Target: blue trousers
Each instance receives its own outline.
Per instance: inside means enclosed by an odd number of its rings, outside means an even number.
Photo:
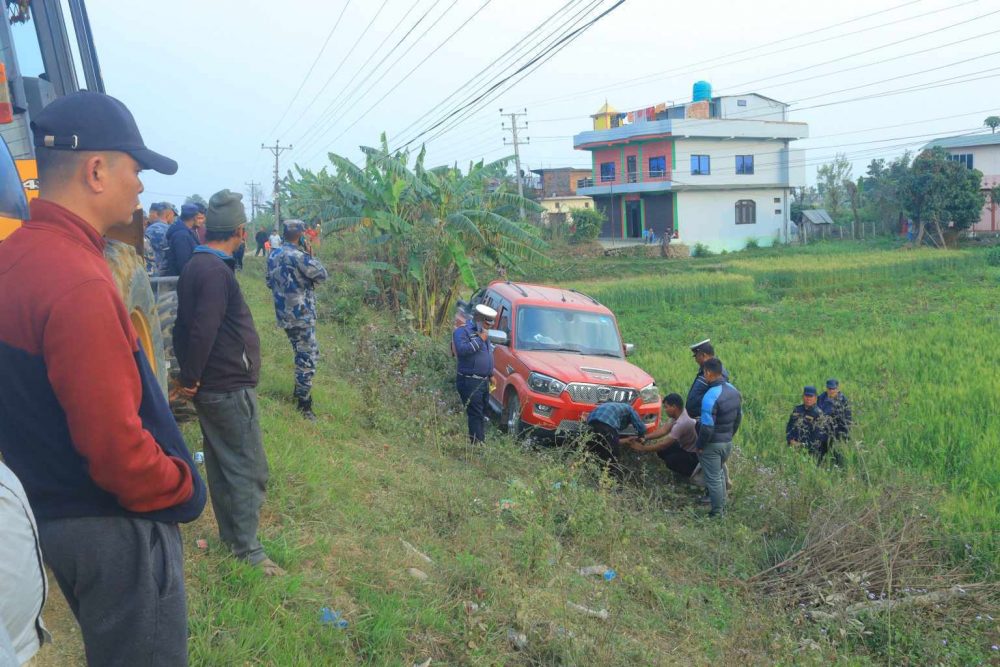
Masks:
[[[700,461],[704,475],[708,494],[711,501],[711,516],[721,515],[724,509],[726,498],[725,474],[723,470],[723,466],[731,455],[733,446],[732,442],[725,443],[711,443],[705,446],[699,456]]]
[[[489,389],[489,380],[462,376],[456,376],[456,388],[466,411],[470,443],[485,442],[485,415],[488,407]]]

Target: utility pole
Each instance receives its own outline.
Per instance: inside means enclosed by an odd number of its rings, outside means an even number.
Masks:
[[[510,120],[510,127],[507,127],[505,122],[502,122],[502,129],[511,131],[512,137],[511,142],[514,148],[516,174],[519,196],[523,199],[524,195],[523,190],[523,175],[521,171],[521,165],[519,151],[519,145],[526,145],[530,143],[530,137],[526,137],[524,141],[519,140],[518,131],[521,130],[527,131],[527,120],[522,127],[518,125],[518,118],[527,116],[526,108],[521,112],[512,112],[506,115],[503,111],[503,107],[499,109],[502,117],[509,116]],[[520,217],[523,221],[525,217],[525,212],[523,204],[520,207]],[[504,146],[508,143],[506,136],[504,138]]]
[[[252,219],[256,218],[258,206],[260,190],[259,191],[260,184],[252,181],[245,184],[249,187],[251,204],[251,217]]]
[[[275,146],[267,146],[262,143],[261,149],[271,151],[275,160],[274,167],[273,201],[275,218],[275,231],[280,231],[280,198],[279,157],[282,152],[292,149],[292,145],[285,146],[281,146],[279,141],[276,140]]]

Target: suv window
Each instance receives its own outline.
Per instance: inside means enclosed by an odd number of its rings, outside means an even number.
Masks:
[[[623,357],[620,337],[612,317],[605,314],[538,306],[520,306],[516,316],[516,348],[522,350],[567,351],[590,355],[607,356],[619,358]]]

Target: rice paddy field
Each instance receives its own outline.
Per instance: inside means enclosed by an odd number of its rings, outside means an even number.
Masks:
[[[746,417],[741,446],[760,460],[780,466],[794,465],[798,457],[784,446],[784,425],[805,384],[821,387],[827,378],[837,378],[852,403],[857,424],[846,453],[850,464],[876,480],[906,477],[944,490],[939,509],[950,524],[994,566],[999,560],[1000,506],[1000,348],[995,344],[1000,300],[1000,270],[987,266],[983,254],[975,251],[885,250],[842,244],[821,255],[815,251],[776,256],[717,258],[687,262],[687,266],[654,275],[584,281],[573,286],[597,297],[616,312],[625,341],[637,344],[635,362],[654,375],[662,391],[685,394],[696,369],[687,345],[710,337],[745,401]]]

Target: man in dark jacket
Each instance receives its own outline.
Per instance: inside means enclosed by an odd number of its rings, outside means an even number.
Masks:
[[[35,515],[44,557],[80,626],[88,664],[122,666],[155,664],[170,667],[187,665],[187,628],[181,535],[177,523],[196,520],[205,505],[205,489],[135,331],[103,254],[106,231],[130,220],[142,189],[140,169],[175,174],[177,163],[146,148],[131,113],[120,101],[100,93],[82,91],[55,99],[32,122],[40,181],[40,197],[31,203],[31,219],[0,245],[0,453],[23,485]]]
[[[256,233],[254,237],[257,246],[254,257],[261,256],[266,256],[265,248],[265,244],[268,240],[268,231],[264,229],[259,229]]]
[[[733,439],[739,429],[742,418],[742,396],[723,376],[723,365],[716,357],[705,361],[701,368],[708,387],[702,400],[701,413],[701,423],[696,444],[711,504],[710,516],[717,517],[723,513],[726,499],[726,487],[723,467],[732,453]]]
[[[818,397],[817,405],[830,420],[831,437],[838,441],[844,441],[848,439],[853,421],[852,413],[849,401],[840,389],[838,379],[831,378],[826,381],[826,391]]]
[[[685,409],[689,416],[697,422],[701,414],[702,400],[709,386],[704,376],[704,365],[707,360],[715,358],[714,348],[711,343],[710,338],[690,346],[694,360],[699,364],[699,370],[688,393]],[[722,378],[725,382],[729,382],[729,375],[725,368],[722,368]]]
[[[198,208],[192,204],[184,204],[182,208],[180,218],[172,223],[166,233],[167,245],[167,273],[171,276],[179,276],[186,264],[191,258],[195,248],[200,244],[200,240],[194,229]]]
[[[804,386],[803,392],[802,403],[794,408],[786,425],[786,442],[791,447],[801,448],[813,455],[820,464],[828,452],[830,444],[832,420],[817,406],[817,391],[815,386]]]
[[[261,363],[259,339],[252,316],[235,277],[235,264],[232,255],[244,240],[246,218],[240,195],[224,189],[211,197],[206,218],[206,245],[197,247],[178,280],[178,311],[173,340],[180,368],[181,393],[195,402],[205,443],[205,462],[210,494],[222,541],[230,548],[235,556],[263,569],[267,576],[283,574],[283,570],[268,558],[257,536],[260,510],[264,499],[268,468],[259,421],[256,387]]]

